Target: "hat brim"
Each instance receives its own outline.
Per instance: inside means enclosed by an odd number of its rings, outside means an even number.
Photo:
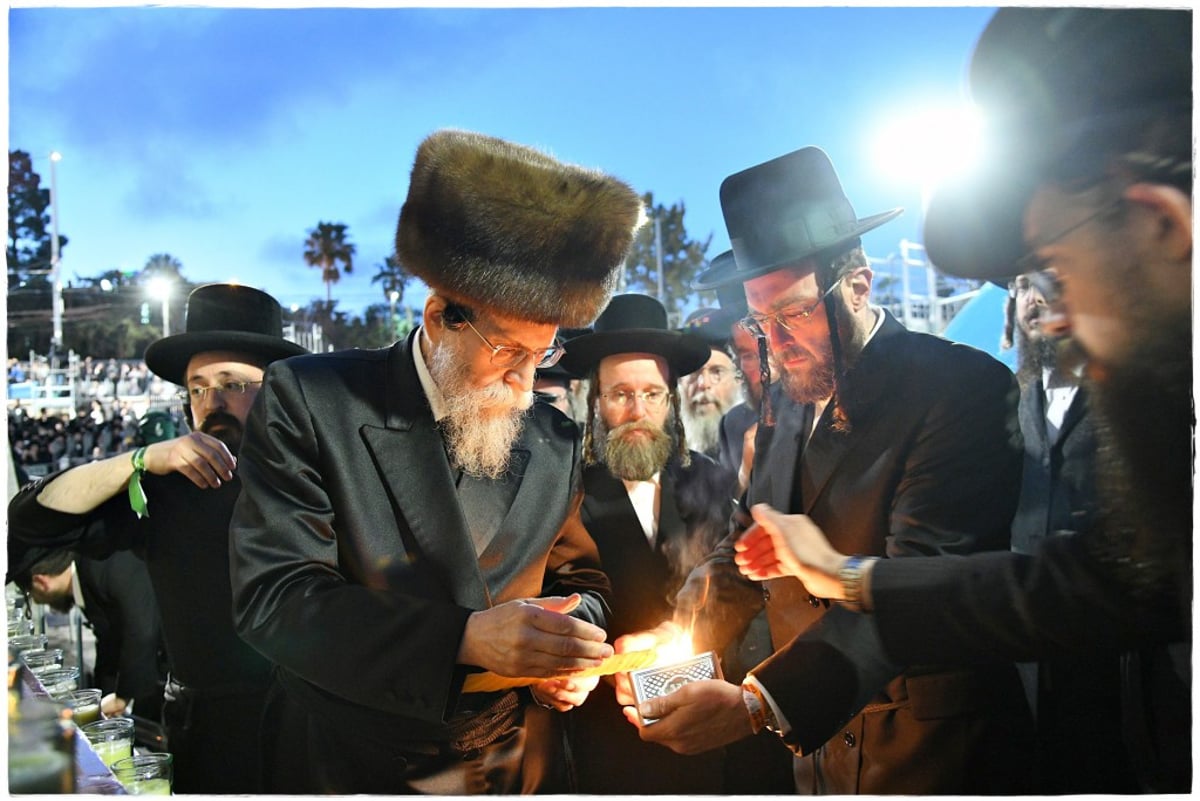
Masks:
[[[827,246],[796,254],[782,261],[741,270],[735,261],[728,261],[701,274],[692,282],[692,289],[699,291],[715,289],[735,283],[741,283],[794,265],[817,254],[835,249],[840,245],[862,236],[861,235],[890,221],[903,213],[903,208],[896,208],[889,211],[863,218],[843,237]]]
[[[565,345],[566,351],[559,364],[578,377],[584,377],[605,357],[617,354],[634,353],[647,353],[662,357],[667,361],[677,378],[694,372],[706,364],[711,354],[711,348],[707,342],[695,335],[657,329],[626,329],[619,331],[587,334],[570,340]]]
[[[145,352],[144,359],[149,370],[160,377],[178,385],[185,385],[187,365],[196,354],[211,351],[230,351],[251,354],[262,358],[268,362],[309,352],[302,346],[284,339],[263,334],[227,331],[184,333],[167,337],[152,343]]]
[[[1006,169],[997,161],[935,191],[926,212],[923,235],[927,256],[935,267],[948,274],[971,279],[1005,281],[1016,272],[1016,264],[1026,253],[1023,235],[1023,216],[1025,208],[1036,187],[1036,180],[1029,171],[1015,170],[1010,161]]]

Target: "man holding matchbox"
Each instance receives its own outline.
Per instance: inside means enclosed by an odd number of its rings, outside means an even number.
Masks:
[[[750,313],[741,323],[767,346],[781,372],[781,389],[768,406],[773,421],[761,423],[753,470],[741,513],[757,502],[813,517],[844,552],[895,558],[1009,548],[1009,525],[1018,497],[1022,453],[1016,419],[1017,385],[1008,368],[979,351],[906,329],[869,299],[873,275],[859,237],[901,213],[896,209],[858,219],[825,152],[810,146],[736,173],[723,181],[719,195],[735,258],[700,276],[697,289],[743,284]],[[821,794],[1016,794],[1027,792],[1032,719],[1013,665],[959,668],[930,665],[895,670],[893,680],[824,742],[801,744],[797,738],[810,708],[797,708],[792,684],[775,680],[789,666],[773,659],[753,669],[742,686],[710,681],[689,683],[672,695],[653,699],[641,715],[659,719],[640,728],[641,737],[688,754],[708,750],[764,729],[775,731],[796,751],[796,791]],[[735,626],[765,607],[776,649],[827,617],[840,617],[869,637],[869,623],[811,594],[793,577],[753,583],[740,576],[733,556],[739,528],[692,575],[678,597],[679,621],[695,621],[697,648],[721,648]]]

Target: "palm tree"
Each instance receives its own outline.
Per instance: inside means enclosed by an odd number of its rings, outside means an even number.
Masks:
[[[339,262],[343,265],[342,270],[347,273],[352,272],[353,258],[356,247],[346,239],[347,225],[339,223],[319,222],[317,226],[309,231],[305,246],[304,257],[306,264],[312,267],[320,267],[327,291],[327,304],[331,306],[331,286],[340,280]]]
[[[396,306],[402,301],[406,286],[412,276],[404,268],[397,256],[393,255],[386,256],[382,264],[378,265],[376,274],[372,277],[371,282],[381,284],[382,292],[390,304],[393,328],[396,328],[395,312]],[[411,324],[411,311],[407,311],[407,315]]]

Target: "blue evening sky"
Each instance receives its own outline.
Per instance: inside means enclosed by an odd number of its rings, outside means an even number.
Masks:
[[[33,8],[9,10],[9,148],[27,150],[47,183],[51,150],[63,153],[56,169],[61,232],[71,239],[62,255],[63,277],[94,276],[110,269],[140,269],[152,254],[166,252],[178,258],[191,282],[237,279],[272,292],[286,306],[325,297],[319,271],[305,266],[301,255],[307,231],[319,221],[345,222],[357,250],[354,272],[333,288],[340,309],[354,311],[385,299],[370,279],[389,252],[416,145],[440,126],[471,129],[546,149],[564,160],[604,168],[663,203],[686,203],[685,223],[692,238],[712,237],[709,258],[729,247],[716,192],[724,176],[801,147],[815,144],[827,150],[860,217],[903,205],[907,213],[864,238],[872,257],[897,252],[901,239],[919,239],[922,174],[896,175],[875,156],[880,136],[897,128],[920,137],[941,132],[939,112],[960,103],[966,62],[992,7],[568,8]],[[424,293],[418,288],[404,302],[420,306]]]

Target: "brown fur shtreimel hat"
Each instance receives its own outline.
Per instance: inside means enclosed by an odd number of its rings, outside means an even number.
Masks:
[[[440,130],[427,137],[418,148],[407,197],[400,214],[395,249],[402,264],[434,290],[464,305],[483,305],[505,315],[535,322],[565,326],[585,326],[593,321],[610,300],[637,228],[644,219],[643,202],[628,184],[596,170],[563,163],[539,151],[490,136],[458,130]]]

